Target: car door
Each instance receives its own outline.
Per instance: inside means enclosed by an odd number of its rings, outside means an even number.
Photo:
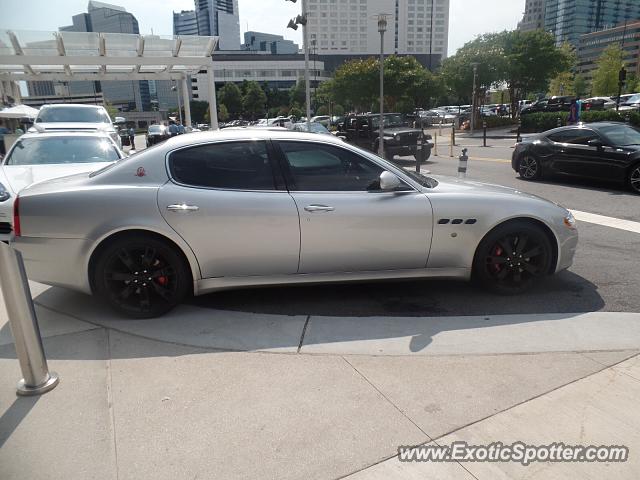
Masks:
[[[174,151],[169,154],[167,164],[171,180],[158,191],[158,203],[161,213],[167,222],[189,245],[197,257],[203,278],[230,276],[253,276],[297,273],[300,239],[298,212],[293,200],[286,190],[269,153],[270,145],[264,141],[234,141],[198,145]]]
[[[278,144],[289,190],[296,203],[300,219],[301,245],[299,273],[355,272],[425,268],[431,243],[433,215],[431,205],[426,195],[407,185],[402,186],[402,191],[384,192],[379,189],[379,176],[385,169],[375,161],[347,148],[322,142],[300,141],[279,141]]]
[[[604,149],[588,145],[591,140],[602,140],[596,132],[588,128],[582,127],[576,127],[562,131],[561,136],[551,135],[551,139],[557,139],[558,143],[556,157],[554,161],[555,167],[558,172],[576,176],[589,177],[597,177],[599,172],[603,166],[603,162],[606,162],[604,154]]]

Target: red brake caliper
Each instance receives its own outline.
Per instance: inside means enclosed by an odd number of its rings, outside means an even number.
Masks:
[[[497,257],[502,255],[503,251],[502,247],[499,246],[499,245],[495,245],[493,255]],[[501,266],[501,265],[497,263],[493,263],[491,266],[496,273],[500,272],[502,267]]]

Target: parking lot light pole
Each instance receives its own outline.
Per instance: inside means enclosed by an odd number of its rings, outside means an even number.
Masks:
[[[311,131],[310,127],[311,109],[310,98],[311,100],[310,89],[309,55],[309,46],[307,26],[308,17],[307,0],[301,0],[302,14],[291,20],[287,26],[287,28],[291,28],[297,31],[297,25],[302,25],[303,29],[303,44],[305,63],[305,91],[307,126],[307,131]],[[293,3],[297,3],[297,0],[287,0]]]
[[[476,124],[476,99],[477,95],[476,91],[477,69],[479,64],[475,62],[471,64],[473,68],[473,83],[472,104],[472,108],[470,128],[471,132],[474,132]]]
[[[384,36],[387,26],[386,14],[380,14],[377,16],[378,24],[378,30],[380,34],[380,104],[379,127],[379,155],[384,158]]]

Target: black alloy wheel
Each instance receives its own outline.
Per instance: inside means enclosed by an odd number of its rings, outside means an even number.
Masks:
[[[525,154],[521,159],[519,164],[518,171],[520,177],[526,180],[535,180],[541,178],[541,169],[539,161],[536,158],[529,154]]]
[[[110,304],[117,312],[132,318],[152,318],[162,315],[181,303],[190,290],[190,275],[183,258],[166,243],[153,237],[142,236],[121,238],[110,244],[102,253],[96,263],[94,282],[98,294]]]
[[[629,172],[628,179],[628,183],[630,187],[635,193],[640,194],[640,163],[632,166]]]
[[[473,277],[487,288],[497,293],[504,294],[514,294],[521,293],[529,289],[538,279],[547,275],[551,271],[552,249],[551,244],[545,232],[538,226],[520,221],[515,221],[497,227],[484,238],[478,247],[474,261]]]

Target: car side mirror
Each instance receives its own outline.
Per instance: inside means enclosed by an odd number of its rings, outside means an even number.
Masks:
[[[380,190],[385,191],[392,191],[401,186],[401,181],[398,176],[388,171],[383,171],[380,175],[379,180],[380,186]]]
[[[588,141],[588,145],[592,147],[601,148],[605,146],[605,144],[599,139],[593,139]]]

